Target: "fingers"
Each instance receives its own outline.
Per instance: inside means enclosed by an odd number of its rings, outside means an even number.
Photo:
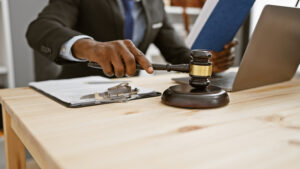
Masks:
[[[123,77],[125,74],[125,69],[124,64],[120,56],[116,53],[114,53],[111,57],[111,64],[112,64],[114,68],[114,72],[117,78],[118,77]]]
[[[211,60],[213,64],[213,72],[216,73],[224,71],[231,67],[234,63],[234,59],[235,57],[236,56],[232,55],[233,47],[237,45],[238,43],[238,41],[234,40],[225,45],[223,50],[218,52],[212,52],[213,56]]]
[[[238,43],[238,41],[236,40],[234,40],[230,42],[224,46],[224,49],[229,49],[237,45]]]
[[[234,62],[232,61],[233,62],[229,62],[225,64],[218,66],[217,68],[223,71],[227,70],[228,69],[232,66]]]
[[[136,71],[136,61],[149,73],[153,73],[153,69],[151,64],[140,50],[138,50],[130,40],[121,40],[117,41],[103,42],[98,42],[93,48],[93,52],[89,52],[89,61],[97,62],[102,68],[104,73],[108,76],[116,75],[118,77],[122,77],[126,74],[130,76],[135,75]]]
[[[227,64],[229,65],[225,65],[222,67],[213,67],[213,73],[219,73],[224,71],[228,69],[233,65],[231,64]]]
[[[136,60],[141,65],[143,69],[144,69],[149,73],[153,73],[153,69],[151,64],[146,58],[142,52],[135,47],[133,43],[129,40],[124,40],[120,41],[116,41],[112,44],[114,44],[115,53],[114,53],[111,58],[111,62],[114,68],[115,74],[118,77],[122,77],[125,75],[125,71],[127,75],[131,76],[135,75],[136,71]]]
[[[99,63],[98,64],[102,67],[103,71],[106,76],[110,77],[114,76],[114,71],[110,62],[109,61],[108,59],[107,61],[106,61]]]
[[[225,62],[217,63],[218,64],[213,64],[213,72],[216,73],[222,72],[230,68],[234,63],[234,55],[231,59]]]
[[[89,61],[98,63],[102,68],[103,71],[106,76],[110,77],[114,76],[114,71],[111,64],[111,60],[109,56],[112,54],[110,53],[114,50],[110,47],[103,48],[105,46],[99,43],[90,48],[92,49],[90,50],[83,49],[86,53],[85,55],[87,56]]]
[[[134,76],[136,72],[136,63],[135,58],[134,56],[124,44],[122,44],[122,50],[120,50],[120,52],[122,56],[123,62],[124,60],[125,66],[126,74],[130,76]]]
[[[234,56],[231,57],[227,60],[213,63],[213,65],[217,66],[218,67],[223,67],[224,65],[228,65],[232,66],[232,65],[234,62]]]
[[[89,58],[89,61],[95,62],[99,64],[101,66],[104,73],[106,75],[110,77],[114,76],[115,75],[118,77],[123,77],[124,75],[124,67],[121,58],[116,51],[117,51],[115,47],[116,46],[111,43],[99,43],[95,46],[94,51]]]
[[[230,55],[227,57],[221,57],[217,59],[214,59],[212,60],[213,64],[217,64],[216,65],[224,63],[231,61],[232,61],[236,58],[235,57],[234,55]]]
[[[146,70],[147,73],[151,74],[153,73],[153,69],[152,65],[145,56],[140,50],[136,48],[132,42],[128,40],[123,41],[129,50],[133,55],[137,62],[141,65],[144,70]]]
[[[238,44],[238,41],[236,40],[234,40],[225,45],[223,50],[222,51],[214,52],[216,51],[211,51],[211,52],[213,55],[212,59],[217,59],[223,57],[230,56],[232,53],[234,48],[232,48]]]
[[[220,52],[212,52],[213,56],[212,55],[212,59],[219,59],[225,57],[229,57],[231,55],[231,51],[229,50],[224,50]]]

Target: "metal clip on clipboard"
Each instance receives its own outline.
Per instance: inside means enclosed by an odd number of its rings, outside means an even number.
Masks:
[[[113,103],[117,102],[118,103],[122,102],[126,102],[130,100],[134,99],[138,97],[138,89],[136,88],[132,89],[132,87],[126,82],[127,83],[122,83],[110,88],[108,88],[106,92],[101,93],[97,93],[84,96],[83,96],[79,99],[95,99],[95,101],[99,103],[102,102],[109,103]]]

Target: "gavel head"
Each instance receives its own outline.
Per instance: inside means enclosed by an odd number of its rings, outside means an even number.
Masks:
[[[211,77],[212,73],[212,64],[210,61],[210,57],[211,59],[212,55],[209,51],[205,50],[192,50],[191,53],[192,61],[191,59],[190,66],[190,70],[189,74],[191,78],[189,82],[190,85],[195,88],[203,89],[207,87],[210,83],[209,78]]]

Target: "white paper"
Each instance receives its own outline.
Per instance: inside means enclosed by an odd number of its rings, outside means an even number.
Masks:
[[[75,78],[71,79],[57,80],[53,80],[38,82],[32,82],[28,85],[39,90],[62,101],[71,105],[71,106],[82,105],[95,102],[95,98],[87,99],[81,99],[81,97],[91,94],[100,93],[106,92],[108,88],[113,87],[121,83],[121,82],[114,83],[112,80],[99,76],[88,76],[90,77]],[[138,94],[144,94],[156,92],[154,90],[148,89],[143,88],[130,85],[133,88],[138,88]]]

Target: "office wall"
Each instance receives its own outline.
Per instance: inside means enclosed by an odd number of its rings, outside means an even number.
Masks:
[[[11,20],[12,38],[13,51],[14,59],[15,79],[17,87],[22,86],[26,86],[29,82],[34,80],[33,61],[32,50],[27,44],[25,37],[25,33],[27,29],[28,24],[35,18],[40,10],[44,7],[48,0],[9,0],[10,16]]]

